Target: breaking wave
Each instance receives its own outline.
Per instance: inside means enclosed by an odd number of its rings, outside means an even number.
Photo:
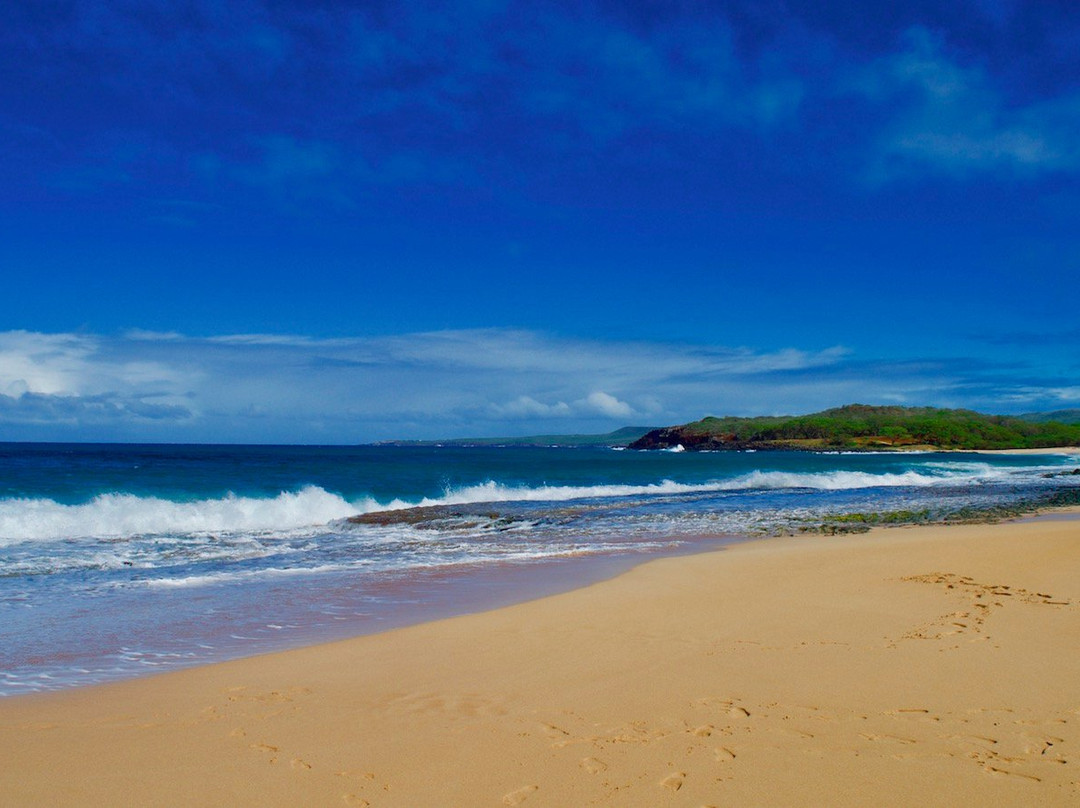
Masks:
[[[530,501],[551,501],[632,496],[657,496],[762,489],[784,489],[845,490],[878,487],[912,486],[917,487],[964,481],[969,482],[1002,478],[1006,473],[987,464],[966,464],[954,466],[939,464],[932,473],[910,471],[899,473],[875,473],[847,471],[808,473],[756,471],[730,479],[691,484],[666,480],[656,483],[640,485],[616,484],[585,486],[508,486],[490,481],[482,484],[449,491],[441,498],[428,498],[416,503],[394,502],[387,506],[387,510],[404,507],[467,504],[485,502]]]
[[[26,541],[90,537],[101,538],[160,535],[289,533],[315,528],[362,513],[418,507],[464,505],[491,502],[549,502],[638,496],[655,497],[756,490],[801,489],[832,491],[898,486],[921,487],[946,483],[991,481],[1010,473],[986,464],[936,464],[900,473],[872,473],[857,471],[835,471],[812,473],[757,471],[731,478],[700,483],[683,483],[667,480],[646,484],[633,484],[512,486],[493,481],[445,490],[441,496],[412,500],[398,499],[381,503],[368,496],[352,501],[317,486],[307,486],[295,492],[283,492],[273,497],[243,497],[230,494],[220,498],[185,502],[123,493],[102,494],[82,504],[62,504],[49,499],[0,499],[0,547]]]
[[[70,505],[58,503],[50,499],[11,499],[0,501],[0,546],[23,541],[86,537],[104,538],[143,535],[287,531],[327,523],[357,513],[357,505],[316,486],[308,486],[296,492],[284,492],[272,498],[242,497],[231,494],[221,498],[184,502],[119,493],[102,494],[85,503]]]

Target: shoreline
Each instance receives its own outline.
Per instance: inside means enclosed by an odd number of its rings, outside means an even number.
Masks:
[[[1000,450],[961,450],[981,454],[1000,454],[1033,455],[1049,454],[1060,455],[1080,455],[1080,447],[1076,446],[1067,446],[1065,447],[1055,447],[1043,449],[1030,449],[1024,448]]]
[[[432,622],[487,612],[562,594],[612,579],[652,560],[707,553],[735,543],[754,540],[753,536],[733,535],[686,537],[681,544],[654,549],[551,558],[522,564],[481,565],[456,571],[439,568],[417,571],[409,576],[365,589],[366,596],[382,598],[394,604],[385,614],[370,608],[364,613],[353,612],[351,618],[340,623],[290,624],[293,633],[277,632],[258,638],[246,637],[247,644],[229,644],[221,638],[236,634],[237,629],[227,621],[213,627],[214,634],[204,631],[200,639],[212,644],[217,653],[206,652],[205,658],[155,663],[141,669],[102,670],[75,682],[63,671],[46,671],[36,676],[45,676],[49,682],[45,687],[36,682],[19,691],[8,681],[6,693],[0,688],[0,704],[12,699],[128,682],[175,672],[375,635]]]
[[[700,554],[651,559],[617,576],[563,594],[373,635],[115,683],[0,699],[0,749],[8,765],[0,775],[0,791],[22,804],[258,804],[447,805],[862,804],[964,804],[980,798],[1007,805],[1068,804],[1080,798],[1080,537],[1080,510],[1073,508],[998,524],[904,527],[851,536],[769,538],[733,544]]]
[[[650,451],[665,452],[676,451],[699,452],[799,452],[830,455],[839,453],[858,454],[976,454],[999,455],[1080,455],[1080,446],[1067,446],[1036,448],[982,449],[966,448],[945,448],[928,444],[896,445],[883,444],[878,446],[865,446],[842,448],[809,447],[797,445],[772,445],[750,446],[739,448],[706,449],[688,448],[677,450],[671,448],[639,449],[633,451]]]
[[[660,556],[701,547],[671,548],[708,537],[814,532],[862,532],[873,524],[1008,518],[1048,503],[1080,502],[1077,477],[1051,483],[1040,478],[1074,473],[1069,455],[1017,458],[964,455],[821,457],[790,453],[762,459],[757,455],[691,458],[606,456],[587,459],[551,452],[551,468],[572,482],[581,462],[600,464],[588,487],[546,490],[537,472],[517,502],[433,506],[370,514],[302,531],[311,536],[301,542],[287,529],[249,532],[227,498],[207,500],[205,507],[181,503],[160,508],[155,501],[132,500],[122,514],[135,522],[124,540],[97,539],[5,544],[3,556],[15,574],[4,582],[10,619],[1,627],[0,693],[4,697],[115,680],[372,633],[450,615],[478,611],[569,588],[609,576],[581,574],[582,568],[618,568],[642,562],[638,553]],[[302,490],[303,502],[284,491],[268,500],[244,498],[243,509],[262,512],[267,524],[280,511],[306,522],[324,499],[351,512],[366,507],[317,488]],[[94,528],[73,524],[68,533],[107,531],[112,516],[98,505],[67,513],[58,503],[44,502],[46,513],[67,520],[86,518]],[[35,499],[15,507],[27,531],[41,520]],[[235,527],[222,539],[200,528],[210,516]],[[167,515],[192,531],[155,539]],[[86,568],[86,577],[61,575],[35,580],[31,572]],[[483,485],[459,499],[507,496]],[[633,498],[592,503],[584,496],[635,493]],[[639,485],[610,487],[631,469]],[[446,466],[471,468],[472,456]],[[498,469],[506,459],[483,454]],[[1008,504],[983,510],[998,496]],[[629,554],[625,563],[603,557]],[[367,458],[377,466],[386,457]],[[1058,487],[1069,493],[1049,496]]]

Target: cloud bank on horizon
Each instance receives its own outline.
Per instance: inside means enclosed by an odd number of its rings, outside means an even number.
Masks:
[[[1080,364],[1076,279],[1080,274],[1080,11],[1072,3],[987,0],[877,4],[846,2],[557,3],[210,0],[66,0],[60,3],[8,3],[0,15],[0,438],[325,441],[607,429],[628,423],[674,423],[707,414],[806,411],[855,401],[964,406],[1005,413],[1076,405]]]
[[[866,362],[837,347],[817,352],[788,349],[771,353],[690,345],[574,340],[533,332],[490,329],[409,334],[386,337],[321,339],[275,335],[186,336],[174,333],[131,332],[112,337],[84,334],[0,333],[0,426],[11,439],[94,439],[103,440],[359,442],[402,437],[440,438],[534,432],[605,431],[627,424],[668,424],[714,414],[777,414],[806,412],[857,399],[903,404],[933,402],[949,405],[974,400],[1011,408],[1053,403],[1062,406],[1080,401],[1080,386],[1059,379],[1006,383],[1011,368],[958,360],[932,362]],[[717,401],[731,402],[718,412]]]

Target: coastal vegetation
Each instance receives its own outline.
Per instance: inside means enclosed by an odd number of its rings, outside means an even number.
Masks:
[[[662,449],[680,446],[688,450],[775,449],[830,450],[900,450],[925,449],[980,450],[1033,449],[1080,445],[1080,425],[1051,421],[1039,422],[1015,416],[988,415],[968,410],[921,407],[879,406],[852,404],[808,415],[752,417],[708,417],[696,422],[654,430],[629,445],[635,449]]]

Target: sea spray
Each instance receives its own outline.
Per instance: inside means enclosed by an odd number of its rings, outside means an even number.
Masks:
[[[326,523],[352,515],[360,509],[377,507],[374,502],[351,503],[316,486],[307,486],[297,492],[284,492],[273,498],[242,497],[230,494],[222,498],[182,502],[122,493],[103,493],[82,504],[62,504],[46,498],[0,500],[0,545],[31,540],[66,540],[83,537],[118,537],[144,535],[287,530]]]
[[[597,576],[617,561],[699,548],[741,536],[781,533],[814,524],[861,525],[869,518],[843,515],[1009,507],[1038,493],[1080,490],[1068,458],[935,454],[877,454],[616,452],[600,449],[7,445],[0,464],[0,693],[24,692],[105,680],[348,635],[477,608],[482,593],[500,592],[501,602],[549,591],[589,569]]]
[[[853,471],[812,472],[754,471],[729,479],[687,484],[668,479],[642,485],[604,484],[581,486],[553,485],[507,485],[491,480],[475,485],[444,489],[443,495],[410,501],[398,497],[382,503],[369,495],[352,501],[314,485],[264,498],[229,495],[215,499],[179,501],[121,493],[102,493],[83,504],[62,504],[49,499],[20,498],[0,500],[0,546],[28,540],[65,540],[82,537],[110,538],[123,536],[286,531],[319,526],[367,512],[451,505],[515,502],[565,502],[577,500],[759,490],[798,489],[832,491],[882,487],[918,487],[1004,479],[1010,473],[987,464],[958,464],[934,463],[919,471],[880,473]]]

